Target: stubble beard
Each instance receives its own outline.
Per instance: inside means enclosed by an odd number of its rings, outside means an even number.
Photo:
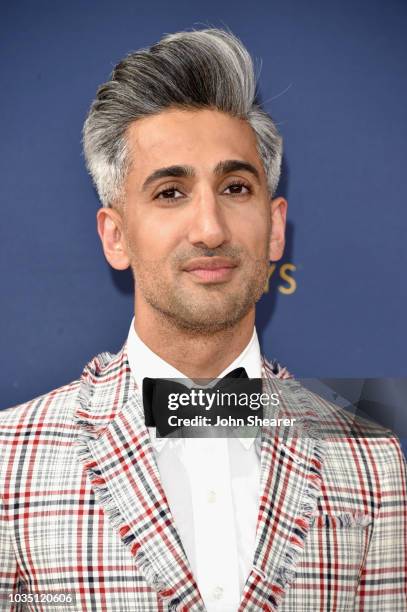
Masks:
[[[239,274],[239,286],[232,289],[228,285],[234,281],[223,284],[200,285],[193,291],[182,285],[171,284],[165,281],[162,276],[163,264],[151,261],[132,263],[132,269],[135,282],[145,301],[171,325],[189,335],[201,336],[205,335],[209,336],[225,330],[229,330],[239,323],[262,296],[265,288],[268,276],[268,262],[267,258],[254,260],[246,258],[244,268]]]

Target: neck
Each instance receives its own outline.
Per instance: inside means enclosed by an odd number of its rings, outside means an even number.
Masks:
[[[209,334],[186,331],[177,327],[159,313],[149,311],[148,318],[136,306],[135,313],[135,330],[142,341],[156,354],[191,379],[202,378],[215,378],[240,354],[250,341],[253,333],[255,317],[255,311],[254,306],[245,317],[232,327]]]

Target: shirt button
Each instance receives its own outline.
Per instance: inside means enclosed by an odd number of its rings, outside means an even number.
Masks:
[[[216,586],[218,587],[215,587],[212,594],[213,594],[214,599],[219,600],[222,598],[224,590],[221,586]]]
[[[214,503],[216,500],[217,496],[215,491],[214,490],[210,490],[207,495],[207,499],[208,503]]]

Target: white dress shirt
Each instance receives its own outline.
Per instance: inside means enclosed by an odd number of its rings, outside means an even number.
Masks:
[[[155,428],[149,428],[150,435],[162,483],[174,521],[199,589],[208,612],[237,612],[244,585],[251,570],[253,561],[260,488],[260,443],[253,438],[155,438]],[[184,374],[159,357],[140,339],[135,330],[133,318],[129,331],[127,344],[128,358],[131,371],[142,396],[142,382],[144,377],[187,378]],[[237,367],[244,367],[250,378],[261,378],[261,354],[255,328],[251,340],[242,352],[218,377],[222,377]]]

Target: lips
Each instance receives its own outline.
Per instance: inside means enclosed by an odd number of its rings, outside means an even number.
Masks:
[[[199,270],[217,270],[235,268],[237,264],[231,260],[226,258],[216,257],[204,257],[202,258],[197,258],[190,261],[183,269],[184,270],[189,272]]]
[[[220,257],[205,257],[191,260],[183,269],[186,272],[192,275],[198,282],[209,283],[219,283],[226,282],[232,278],[234,270],[237,266],[235,262],[229,259]]]

